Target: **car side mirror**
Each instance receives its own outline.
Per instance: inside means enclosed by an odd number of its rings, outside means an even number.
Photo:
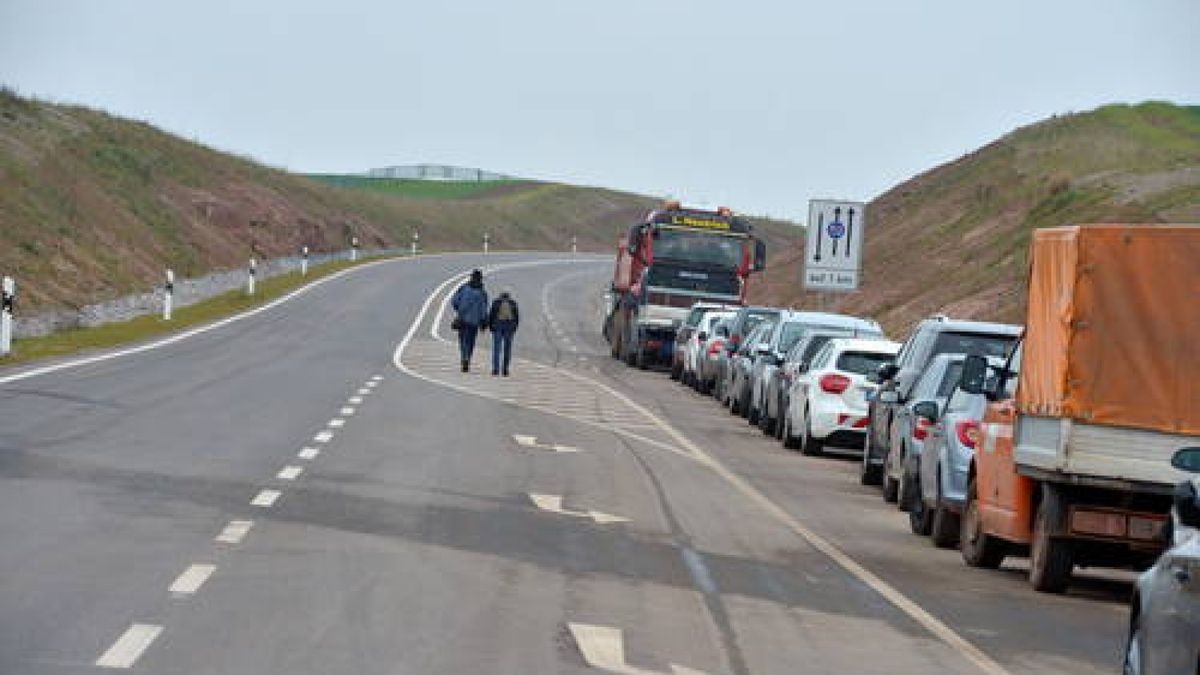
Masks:
[[[1188,447],[1177,450],[1172,457],[1171,462],[1171,466],[1179,470],[1191,473],[1200,473],[1200,447]]]
[[[876,372],[877,382],[884,382],[892,379],[899,373],[899,367],[893,363],[887,363],[879,366]]]
[[[885,390],[881,390],[878,394],[877,399],[881,402],[887,404],[895,404],[899,402],[899,394],[894,390],[889,389]]]
[[[939,411],[938,404],[933,401],[920,401],[913,406],[913,411],[916,416],[923,418],[931,422],[936,422],[939,416]]]
[[[708,335],[706,332],[702,331],[697,335],[697,340],[701,342],[705,341],[708,339]]]
[[[988,366],[986,358],[980,355],[968,355],[963,362],[959,386],[964,392],[975,395],[986,394],[986,385]]]
[[[1192,481],[1186,481],[1177,485],[1174,492],[1174,506],[1179,522],[1183,525],[1194,528],[1200,527],[1200,497],[1197,493],[1196,484]]]

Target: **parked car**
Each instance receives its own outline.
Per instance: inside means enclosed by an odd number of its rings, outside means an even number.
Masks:
[[[697,302],[691,306],[689,313],[676,331],[670,374],[671,380],[677,380],[681,378],[684,368],[684,355],[689,342],[699,330],[700,324],[704,316],[711,312],[725,310],[729,308],[725,305],[713,303]]]
[[[953,320],[943,316],[936,316],[922,321],[905,342],[894,364],[885,365],[876,375],[875,379],[880,385],[878,393],[869,403],[868,424],[860,478],[863,485],[877,485],[882,482],[884,461],[888,454],[894,416],[899,407],[908,399],[918,378],[933,357],[943,353],[966,353],[998,357],[1004,356],[1020,334],[1021,326],[971,321]]]
[[[1162,675],[1200,672],[1200,476],[1179,484],[1175,491],[1168,536],[1171,544],[1154,565],[1138,578],[1131,601],[1131,612],[1126,644],[1123,672],[1127,675]],[[1171,462],[1176,469],[1200,474],[1200,446],[1177,450]]]
[[[901,347],[899,343],[876,339],[832,338],[813,357],[810,368],[793,382],[788,397],[789,403],[782,417],[784,446],[799,449],[806,455],[819,455],[825,446],[863,448],[867,409],[866,397],[877,387],[867,377],[881,366],[892,362]]]
[[[733,353],[727,367],[726,390],[725,395],[731,413],[746,417],[749,413],[750,395],[750,377],[754,361],[757,355],[755,348],[763,343],[776,325],[775,319],[760,322],[743,340]]]
[[[684,384],[698,389],[698,373],[699,365],[702,360],[704,347],[717,324],[735,314],[731,311],[712,310],[704,313],[695,331],[693,331],[684,348],[683,367],[680,379]]]
[[[759,343],[755,345],[748,375],[748,391],[749,395],[746,416],[749,423],[761,425],[761,413],[766,380],[780,364],[785,354],[809,326],[804,320],[802,312],[784,311],[773,328]]]
[[[923,450],[927,438],[937,423],[939,413],[950,394],[961,380],[965,354],[945,353],[934,356],[917,381],[905,402],[897,406],[891,427],[892,435],[884,464],[883,497],[886,502],[897,502],[901,509],[909,508],[911,496],[906,490],[915,486],[916,462]]]
[[[712,393],[722,404],[729,405],[728,387],[732,379],[731,366],[734,355],[747,335],[761,322],[768,319],[776,320],[782,310],[774,308],[752,306],[740,308],[730,322],[723,351],[718,354],[713,380],[715,384]]]
[[[718,365],[723,354],[731,323],[734,315],[730,314],[716,323],[701,345],[694,388],[701,394],[712,394],[717,381]]]
[[[979,438],[980,422],[986,409],[987,399],[981,394],[968,393],[956,385],[939,412],[940,416],[930,430],[921,454],[917,459],[916,484],[906,491],[914,497],[909,507],[910,525],[913,533],[930,536],[935,546],[945,548],[957,546],[960,524],[960,515],[965,505],[970,466]]]
[[[768,369],[764,376],[759,402],[761,412],[760,427],[766,433],[774,433],[777,439],[782,439],[782,425],[778,423],[786,406],[787,391],[802,365],[805,370],[817,350],[833,337],[858,337],[883,338],[882,329],[875,321],[846,315],[800,312],[804,320],[815,320],[813,324],[808,324],[794,343],[777,361],[777,367]]]

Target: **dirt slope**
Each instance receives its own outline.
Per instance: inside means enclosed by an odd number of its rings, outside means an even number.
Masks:
[[[768,273],[768,282],[758,301],[801,307],[825,307],[879,319],[893,335],[903,335],[914,322],[936,311],[959,317],[1021,322],[1024,312],[1028,242],[1033,228],[1093,222],[1200,222],[1200,108],[1147,102],[1138,106],[1110,105],[1090,112],[1055,117],[1020,129],[968,155],[923,173],[875,198],[868,206],[869,232],[864,253],[865,279],[862,293],[822,296],[803,292],[797,285],[803,258],[800,248],[787,252]]]
[[[512,183],[462,198],[433,198],[343,187],[280,171],[167,134],[147,124],[118,118],[98,111],[31,100],[0,89],[0,232],[7,244],[0,246],[0,273],[15,275],[21,283],[22,311],[75,307],[154,287],[168,265],[184,278],[243,265],[252,253],[264,258],[295,254],[303,244],[315,252],[344,249],[353,235],[368,247],[407,246],[414,228],[420,231],[422,248],[429,250],[477,248],[486,229],[495,248],[566,250],[575,235],[582,250],[611,251],[618,232],[660,202],[650,197],[601,189],[535,182]],[[798,230],[784,223],[762,222],[762,229],[776,247],[790,246]]]

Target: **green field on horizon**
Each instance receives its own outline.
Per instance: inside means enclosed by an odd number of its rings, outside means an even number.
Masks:
[[[340,174],[307,174],[308,177],[323,183],[335,186],[366,190],[407,197],[430,199],[460,199],[484,196],[500,187],[514,185],[520,181],[509,180],[469,181],[451,181],[387,178]]]

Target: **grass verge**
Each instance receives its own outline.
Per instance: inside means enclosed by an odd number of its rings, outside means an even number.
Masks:
[[[159,313],[145,315],[126,321],[110,323],[95,327],[66,330],[44,336],[15,340],[12,353],[5,357],[0,357],[0,368],[41,359],[69,356],[82,352],[113,348],[143,341],[216,321],[267,303],[307,284],[345,269],[387,258],[370,258],[358,262],[334,261],[310,267],[308,276],[301,276],[298,270],[262,280],[257,284],[255,296],[248,296],[243,288],[238,288],[186,307],[174,309],[172,321],[164,321]]]

